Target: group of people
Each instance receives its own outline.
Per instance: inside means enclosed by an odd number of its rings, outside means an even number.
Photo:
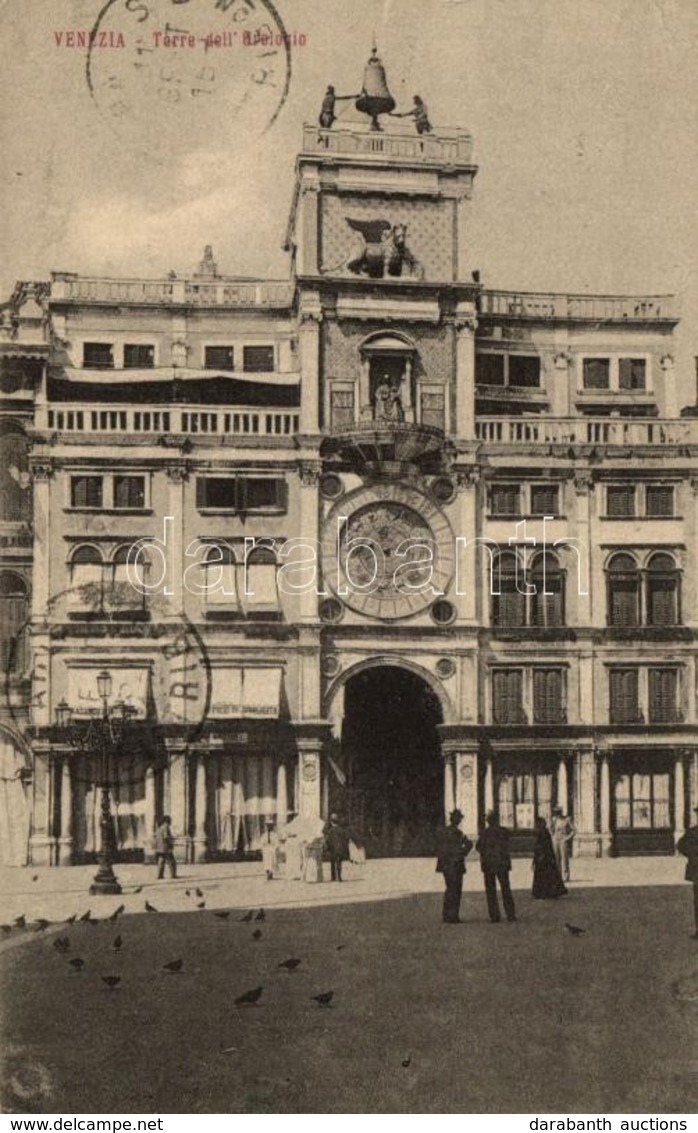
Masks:
[[[569,848],[575,832],[573,824],[560,807],[554,807],[550,830],[542,816],[536,818],[532,865],[533,873],[532,896],[537,899],[555,899],[568,893],[565,882],[569,880]],[[488,914],[492,924],[502,920],[498,897],[499,886],[506,920],[516,922],[516,910],[510,884],[511,860],[508,830],[499,823],[496,813],[491,811],[486,814],[486,826],[475,845],[483,872]],[[448,827],[441,833],[436,869],[443,874],[445,885],[442,918],[445,923],[459,923],[463,880],[466,870],[466,859],[473,847],[472,841],[459,829],[464,815],[456,808],[450,815]]]
[[[337,102],[353,100],[360,96],[354,94],[346,96],[338,95],[333,85],[328,85],[322,103],[318,121],[320,126],[325,129],[331,129],[337,117],[335,111]],[[413,108],[405,112],[390,112],[391,117],[402,118],[413,117],[417,133],[421,135],[433,132],[427,108],[423,100],[419,95],[414,95],[413,100]]]

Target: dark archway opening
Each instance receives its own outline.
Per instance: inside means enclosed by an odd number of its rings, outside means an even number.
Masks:
[[[436,835],[443,822],[443,766],[437,727],[443,720],[441,705],[436,695],[425,681],[408,670],[393,666],[381,666],[368,669],[351,678],[346,684],[340,762],[346,781],[344,786],[335,775],[331,775],[329,796],[330,810],[342,810],[349,826],[364,841],[369,856],[421,856],[434,854]]]

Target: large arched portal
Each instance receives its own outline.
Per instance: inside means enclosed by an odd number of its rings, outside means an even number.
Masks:
[[[340,775],[330,776],[329,809],[343,811],[349,826],[363,838],[370,856],[429,855],[434,852],[436,831],[443,822],[443,764],[437,728],[444,718],[440,701],[426,681],[412,671],[392,665],[379,665],[362,670],[348,679],[344,689],[344,711],[339,758]]]

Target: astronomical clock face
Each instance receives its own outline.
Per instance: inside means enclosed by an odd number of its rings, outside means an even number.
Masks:
[[[393,619],[408,617],[426,608],[445,592],[453,573],[454,543],[451,529],[443,513],[420,491],[392,485],[365,488],[342,499],[332,510],[326,521],[323,541],[325,580],[346,606],[369,617]]]

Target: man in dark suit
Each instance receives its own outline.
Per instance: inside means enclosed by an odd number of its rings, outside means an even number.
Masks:
[[[508,831],[499,824],[495,812],[491,811],[486,814],[486,827],[475,846],[480,855],[482,872],[483,870],[489,918],[494,923],[500,922],[501,918],[497,894],[497,880],[500,885],[506,918],[510,922],[514,922],[516,918],[515,906],[510,886],[509,875],[511,868]]]
[[[687,858],[685,874],[685,880],[692,882],[693,886],[694,912],[694,919],[695,931],[692,935],[693,939],[698,939],[698,825],[693,825],[687,829],[677,844],[678,851]],[[698,807],[694,807],[694,813],[698,814]]]
[[[439,840],[436,870],[443,874],[446,888],[444,893],[442,918],[444,923],[459,923],[459,917],[463,880],[466,870],[465,859],[473,846],[472,842],[463,834],[459,827],[464,815],[458,808],[450,814],[448,826],[442,831]]]

